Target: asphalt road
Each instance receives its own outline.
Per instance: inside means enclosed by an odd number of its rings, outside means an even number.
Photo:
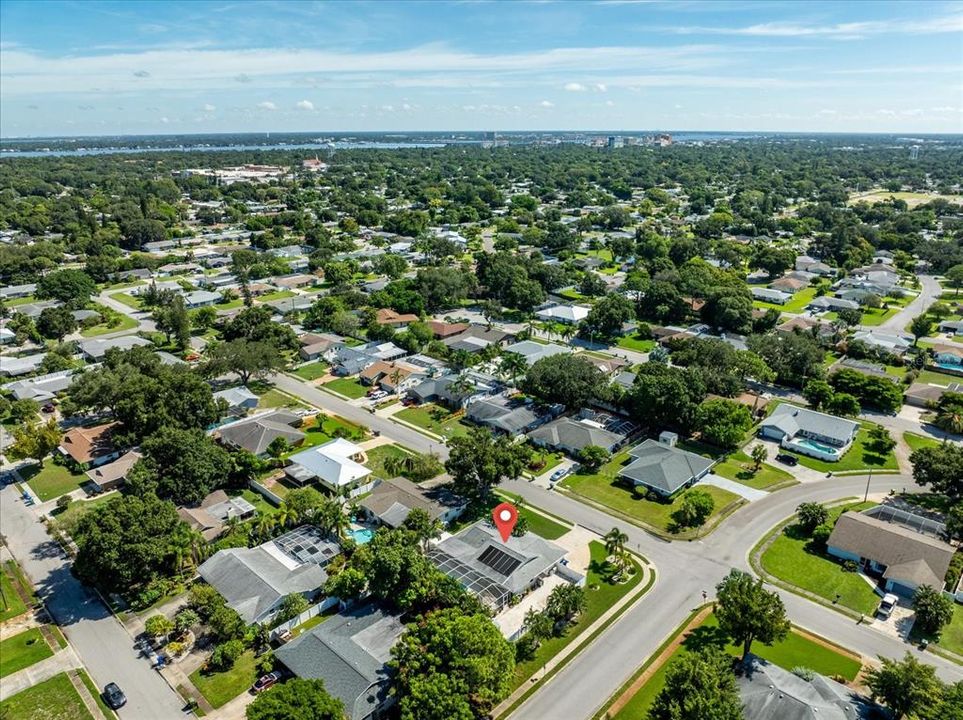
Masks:
[[[939,296],[943,292],[940,284],[932,275],[918,275],[921,285],[921,291],[916,298],[886,321],[875,327],[865,327],[865,329],[874,330],[881,332],[904,334],[906,326],[910,323],[913,318],[923,313]]]
[[[0,490],[0,521],[8,548],[37,589],[52,616],[63,631],[99,688],[115,681],[126,694],[129,703],[118,712],[121,720],[175,720],[183,717],[183,703],[157,672],[152,669],[147,658],[139,658],[131,637],[95,594],[72,576],[68,559],[56,543],[51,540],[34,512],[23,504],[14,486],[10,485]]]

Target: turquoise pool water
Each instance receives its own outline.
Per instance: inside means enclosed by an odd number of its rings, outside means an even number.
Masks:
[[[793,439],[792,444],[809,448],[816,451],[821,454],[834,459],[839,456],[839,449],[817,441],[807,438]]]
[[[936,366],[942,369],[957,372],[963,372],[963,365],[946,362],[936,362]]]
[[[365,528],[361,528],[359,529],[352,529],[349,533],[357,545],[363,545],[371,541],[374,534],[372,530]]]

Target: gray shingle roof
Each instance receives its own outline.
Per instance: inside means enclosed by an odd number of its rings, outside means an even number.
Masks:
[[[579,451],[588,446],[592,445],[609,449],[625,439],[624,435],[612,432],[585,422],[578,422],[568,418],[559,418],[529,433],[529,438],[554,448],[558,447],[571,449]]]
[[[750,654],[745,670],[737,677],[737,685],[743,704],[743,713],[745,720],[867,720],[875,716],[876,705],[847,687],[818,674],[809,681]]]
[[[301,418],[296,414],[283,410],[278,410],[225,426],[220,429],[219,434],[222,442],[237,447],[245,449],[257,455],[263,454],[273,440],[279,437],[284,437],[290,443],[294,443],[304,439],[305,434],[299,430],[295,429],[292,425],[301,422]]]
[[[768,418],[761,423],[760,428],[774,427],[780,429],[788,438],[801,431],[805,431],[836,440],[841,444],[848,442],[860,425],[856,422],[785,403],[779,405]]]
[[[295,674],[302,678],[324,680],[326,691],[343,702],[351,720],[366,718],[387,699],[390,685],[390,673],[386,663],[390,658],[390,650],[405,629],[398,617],[389,615],[373,604],[346,611],[326,621],[277,650],[276,657]]]
[[[384,481],[361,501],[361,506],[376,516],[384,523],[392,527],[397,527],[402,524],[412,509],[420,508],[426,510],[432,519],[437,519],[453,508],[463,507],[464,503],[444,487],[428,489],[423,488],[405,478],[400,477]]]
[[[647,439],[629,452],[634,461],[622,468],[619,475],[652,488],[660,490],[667,494],[672,494],[689,482],[703,474],[713,464],[712,460],[690,452],[663,444],[651,439]]]
[[[486,399],[478,400],[469,405],[466,414],[467,418],[477,423],[501,430],[509,434],[515,434],[532,427],[539,421],[539,416],[526,404],[510,403],[501,398]]]
[[[887,567],[883,577],[898,582],[906,582],[916,585],[929,585],[937,589],[942,589],[946,572],[954,553],[954,548],[948,544],[905,527],[891,523],[860,513],[849,512],[840,516],[827,542],[829,546],[875,561]]]

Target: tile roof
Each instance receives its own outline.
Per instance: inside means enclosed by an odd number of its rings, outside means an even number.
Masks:
[[[88,463],[96,458],[109,454],[114,448],[111,439],[112,430],[121,423],[112,422],[92,427],[79,427],[71,429],[64,434],[59,447],[66,454],[80,464]]]

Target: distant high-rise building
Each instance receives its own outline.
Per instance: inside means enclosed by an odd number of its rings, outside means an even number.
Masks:
[[[917,160],[919,156],[919,152],[920,148],[918,145],[915,145],[910,147],[910,160]]]
[[[623,146],[623,139],[618,136],[608,136],[607,141],[607,148],[612,149],[619,148]]]

